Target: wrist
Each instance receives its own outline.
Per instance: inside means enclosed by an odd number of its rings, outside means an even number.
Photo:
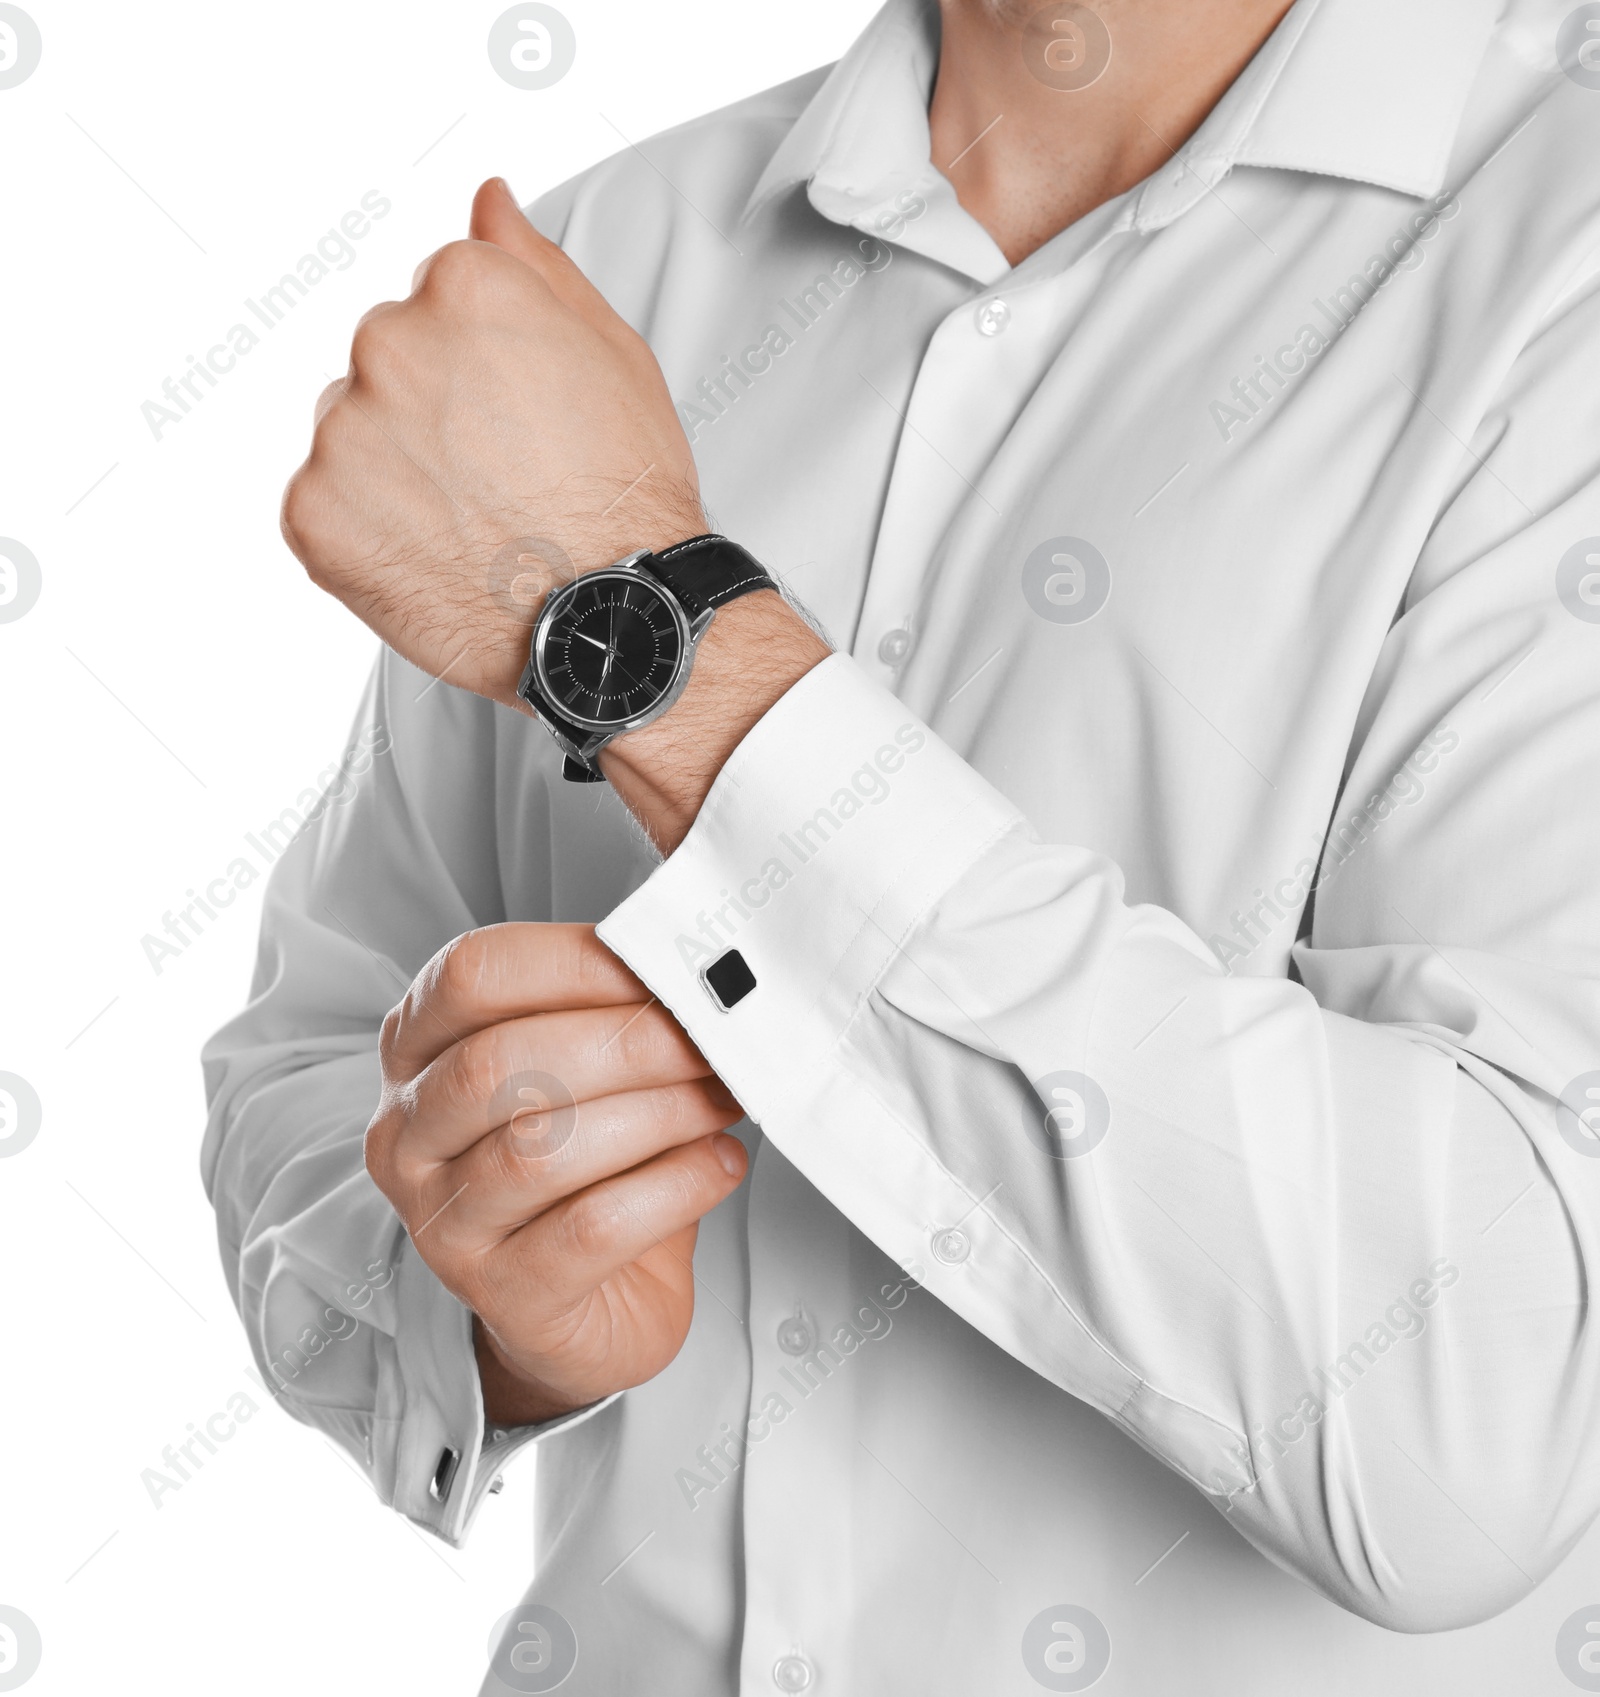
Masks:
[[[661,853],[670,854],[684,838],[717,774],[738,744],[779,699],[830,652],[826,644],[774,590],[764,590],[741,597],[719,610],[699,645],[688,684],[677,702],[661,717],[612,741],[599,757],[602,770],[629,810],[644,824]]]
[[[511,1427],[538,1424],[584,1407],[584,1401],[570,1401],[523,1374],[502,1352],[480,1317],[473,1314],[472,1335],[486,1421],[490,1426]]]
[[[490,593],[499,610],[494,699],[528,716],[534,710],[516,693],[535,626],[550,594],[576,578],[611,565],[642,547],[656,553],[708,531],[708,521],[696,498],[674,505],[655,505],[643,514],[623,498],[614,517],[554,539],[526,537],[501,549],[490,575]]]

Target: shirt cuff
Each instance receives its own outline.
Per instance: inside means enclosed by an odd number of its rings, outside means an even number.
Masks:
[[[766,713],[726,761],[680,848],[597,928],[600,936],[680,1020],[754,1121],[763,1122],[778,1103],[791,1109],[811,1096],[859,1005],[929,908],[992,843],[1024,822],[1018,812],[897,699],[838,653],[811,670]]]
[[[497,1490],[503,1467],[536,1440],[583,1422],[617,1399],[620,1393],[538,1424],[508,1428],[490,1427],[486,1421],[472,1334],[472,1317],[425,1263],[407,1237],[399,1250],[396,1336],[389,1384],[380,1383],[377,1432],[391,1434],[389,1444],[375,1446],[375,1482],[382,1498],[407,1517],[457,1548],[463,1544],[485,1496]]]

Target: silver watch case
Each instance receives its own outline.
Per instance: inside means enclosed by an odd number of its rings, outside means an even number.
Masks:
[[[591,767],[596,756],[613,739],[655,721],[673,706],[687,686],[697,645],[713,619],[715,608],[703,608],[691,618],[675,593],[660,578],[637,564],[652,552],[641,548],[606,567],[583,573],[549,594],[535,625],[528,663],[519,692],[525,696],[530,684],[573,726],[588,733],[580,742],[549,726],[562,750]],[[649,708],[629,719],[600,722],[568,709],[552,686],[545,666],[545,648],[551,629],[579,588],[607,578],[643,583],[666,603],[680,636],[680,652],[675,673],[666,689]]]

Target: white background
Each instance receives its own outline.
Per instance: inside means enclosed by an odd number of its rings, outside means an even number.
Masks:
[[[266,1404],[226,1289],[196,1163],[204,1115],[197,1050],[247,994],[261,882],[157,974],[140,944],[338,758],[375,645],[366,630],[307,582],[278,537],[278,497],[307,444],[313,398],[345,366],[350,328],[368,304],[406,293],[417,260],[462,234],[473,188],[502,173],[523,202],[626,144],[836,57],[874,10],[870,0],[816,0],[801,12],[739,0],[697,0],[691,9],[627,0],[560,0],[578,36],[575,68],[550,90],[517,91],[493,72],[485,42],[503,6],[352,0],[259,7],[25,0],[44,38],[40,68],[0,100],[0,534],[26,543],[43,567],[38,604],[0,632],[0,1070],[27,1078],[44,1103],[38,1139],[0,1162],[0,1601],[30,1615],[44,1641],[29,1697],[119,1690],[475,1692],[496,1618],[519,1599],[531,1572],[531,1464],[516,1465],[462,1552],[447,1549],[384,1509],[332,1445]],[[393,209],[270,335],[245,311],[374,188]],[[156,441],[139,408],[240,321],[263,340]],[[157,1508],[140,1474],[243,1389],[262,1410]]]

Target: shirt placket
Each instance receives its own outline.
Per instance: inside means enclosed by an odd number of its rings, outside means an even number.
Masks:
[[[1016,424],[1019,407],[1060,343],[1069,297],[1084,286],[1087,267],[1109,239],[1127,227],[1127,215],[1100,219],[1075,251],[1041,252],[946,315],[929,341],[904,407],[903,422],[851,653],[874,679],[895,691],[922,637],[928,577],[958,518],[977,519],[980,533],[995,534],[1007,516],[984,483],[985,473]]]
[[[830,1342],[850,1312],[848,1224],[773,1146],[762,1144],[750,1180],[750,1329],[752,1364],[750,1414],[744,1458],[745,1608],[740,1690],[747,1696],[847,1689],[846,1649],[852,1612],[852,1562],[858,1539],[847,1480],[855,1448],[857,1377],[851,1360]]]

